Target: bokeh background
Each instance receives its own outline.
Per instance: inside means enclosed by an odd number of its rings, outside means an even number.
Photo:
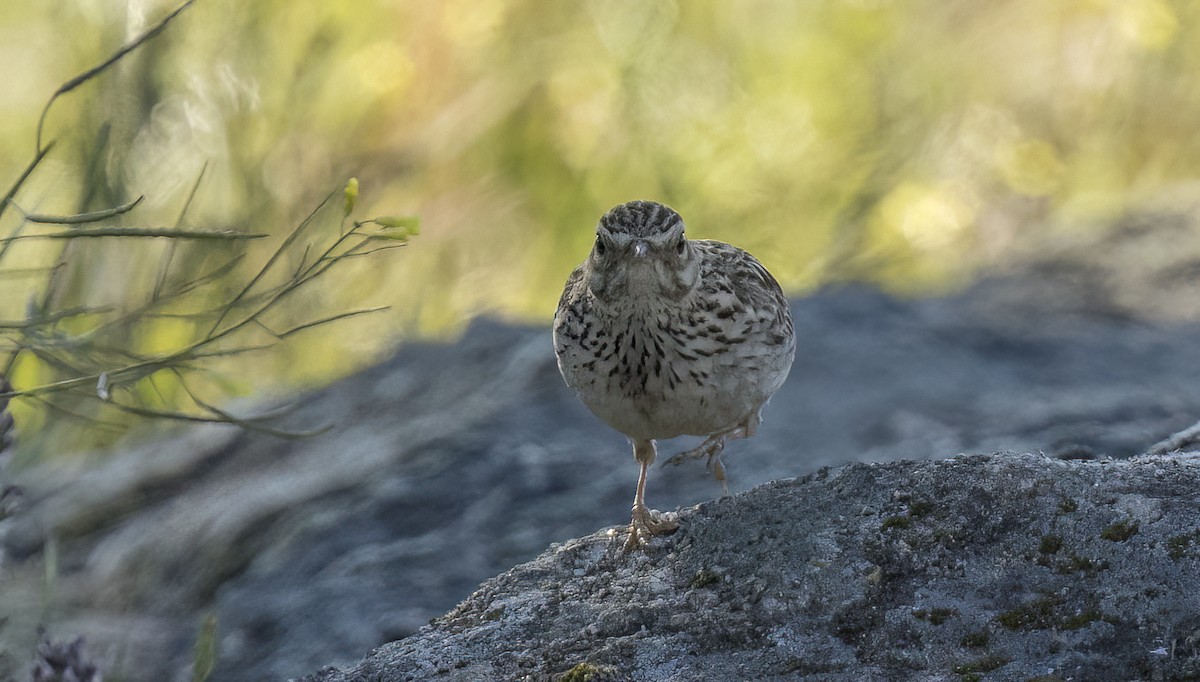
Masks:
[[[566,276],[588,250],[596,218],[612,205],[635,198],[658,198],[683,213],[691,235],[729,240],[757,254],[795,296],[836,281],[867,281],[904,296],[952,291],[1049,235],[1085,232],[1154,197],[1191,195],[1200,172],[1200,3],[1147,0],[697,2],[478,0],[365,0],[360,2],[199,0],[149,44],[53,105],[44,132],[58,144],[15,198],[22,210],[63,214],[107,208],[144,194],[143,204],[113,224],[156,225],[183,225],[270,232],[225,279],[188,300],[189,309],[215,304],[243,285],[295,225],[351,176],[362,183],[357,215],[417,215],[423,231],[407,248],[348,263],[294,299],[294,321],[311,311],[389,304],[391,310],[318,329],[262,353],[210,361],[203,392],[213,400],[284,393],[323,383],[370,363],[408,338],[452,335],[480,313],[546,324]],[[0,178],[6,187],[30,161],[41,107],[58,85],[102,60],[178,4],[154,0],[44,0],[0,3]],[[175,263],[194,272],[229,256],[229,244],[74,242],[50,304],[54,310],[86,305],[135,310],[153,287],[166,249],[179,249]],[[132,422],[84,396],[56,411],[42,401],[14,400],[24,446],[42,454],[112,443]],[[18,242],[0,265],[0,320],[18,320],[48,286],[45,271],[62,256],[61,243]],[[158,317],[123,330],[123,341],[149,354],[187,343],[199,322]],[[10,374],[19,390],[63,378],[70,372],[23,351]],[[148,403],[175,404],[178,390],[127,386]],[[9,210],[0,222],[0,236],[24,228],[20,212]],[[320,230],[334,234],[341,206],[319,215]],[[83,317],[59,328],[68,337],[95,324]],[[0,348],[8,356],[20,349],[10,334]]]
[[[1200,4],[1189,0],[737,0],[355,0],[196,0],[152,40],[55,102],[44,118],[42,144],[56,143],[0,211],[0,371],[21,391],[87,381],[13,400],[18,446],[0,451],[0,678],[26,673],[43,624],[60,644],[80,635],[113,679],[199,679],[206,659],[220,680],[284,679],[363,656],[373,647],[412,633],[491,577],[561,541],[624,521],[636,474],[625,443],[573,398],[555,371],[547,327],[565,279],[590,248],[597,217],[621,201],[656,198],[681,211],[693,236],[727,240],[756,253],[791,293],[802,342],[792,378],[772,403],[766,427],[731,460],[735,490],[828,465],[1013,449],[1076,457],[1133,455],[1197,419],[1196,336],[1200,307]],[[34,158],[42,108],[56,90],[162,20],[181,0],[0,0],[0,200]],[[244,315],[358,221],[378,216],[420,219],[420,232],[402,247],[343,261],[201,356],[182,350]],[[28,213],[66,215],[112,208],[140,197],[137,207],[96,225],[264,233],[254,241],[109,238],[4,241],[72,228],[29,222]],[[210,419],[213,406],[246,416],[299,398],[301,410],[279,424],[336,425],[326,436],[295,441],[217,426],[158,437],[174,420],[141,417],[115,405]],[[665,509],[713,498],[719,488],[698,465],[653,475],[653,504]],[[348,310],[388,306],[278,340],[271,333]],[[351,177],[360,190],[348,217],[342,191]],[[324,393],[307,392],[368,367]]]

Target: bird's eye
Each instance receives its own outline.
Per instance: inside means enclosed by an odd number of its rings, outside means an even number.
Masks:
[[[676,243],[676,250],[677,254],[681,256],[685,254],[686,248],[686,241],[683,237]]]
[[[601,237],[597,236],[594,248],[595,252],[598,256],[604,256],[606,251],[606,245]]]

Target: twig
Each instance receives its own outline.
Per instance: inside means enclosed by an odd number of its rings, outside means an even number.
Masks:
[[[5,270],[0,270],[0,277],[23,277],[39,275],[53,272],[58,268],[62,267],[66,264],[61,263],[54,266],[50,266],[27,268],[16,268]]]
[[[228,413],[218,409],[201,405],[205,409],[212,411],[215,416],[195,415],[177,411],[159,410],[124,404],[110,399],[107,403],[123,411],[140,416],[193,422],[210,423],[226,423],[248,430],[262,433],[285,439],[297,439],[310,438],[326,432],[331,429],[333,425],[327,425],[319,428],[306,431],[291,431],[272,428],[251,420],[240,419]]]
[[[266,273],[291,244],[296,240],[303,231],[312,221],[317,214],[338,192],[336,190],[328,195],[289,235],[258,272],[229,303],[226,309],[217,319],[209,330],[209,337],[214,334],[227,315],[249,292]]]
[[[367,251],[347,253],[339,257],[340,260],[372,255],[383,251],[407,247],[408,243],[401,243],[399,244],[393,244],[386,246],[380,247]]]
[[[175,254],[177,242],[171,241],[166,245],[160,265],[159,273],[151,296],[151,302],[159,298]],[[208,166],[209,162],[205,161],[184,203],[174,227],[181,228],[186,215],[195,197]]]
[[[164,238],[198,240],[236,240],[257,239],[270,236],[264,233],[244,233],[231,230],[183,230],[171,228],[145,227],[126,227],[107,226],[80,228],[67,231],[38,234],[28,234],[0,239],[0,243],[22,240],[44,240],[112,237],[135,238]]]
[[[44,397],[37,396],[30,399],[45,406],[52,411],[63,415],[70,418],[82,421],[96,427],[104,429],[112,433],[118,433],[125,429],[124,425],[75,412],[55,403]]]
[[[140,196],[125,204],[112,208],[91,212],[65,216],[57,216],[25,213],[26,220],[36,223],[63,224],[81,224],[95,222],[123,214],[131,210],[144,200],[144,196]]]
[[[0,321],[0,329],[25,329],[52,324],[63,319],[75,316],[107,312],[112,309],[108,307],[100,307],[94,308],[82,306],[22,321]]]
[[[341,319],[382,311],[390,309],[390,305],[371,308],[355,310],[350,311],[320,319],[299,325],[280,333],[271,333],[278,338],[283,339],[295,333]]]
[[[4,197],[0,199],[0,218],[24,183],[53,147],[53,142],[44,148],[40,148],[33,159],[26,167],[18,178],[10,187]],[[0,248],[0,261],[2,261],[10,246],[11,242],[6,242]],[[18,226],[13,234],[19,234],[22,226]]]
[[[45,120],[51,107],[58,97],[73,90],[96,76],[147,41],[160,34],[173,19],[195,2],[195,0],[187,0],[168,14],[154,26],[130,42],[124,45],[103,62],[71,79],[58,88],[51,96],[44,107],[38,122],[35,141],[39,155],[42,150],[42,136]]]

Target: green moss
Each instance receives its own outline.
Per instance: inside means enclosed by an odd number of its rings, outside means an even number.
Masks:
[[[1181,534],[1172,537],[1167,540],[1167,548],[1168,556],[1173,560],[1177,561],[1187,556],[1190,549],[1200,543],[1200,529],[1189,533]]]
[[[989,633],[986,628],[981,630],[970,632],[964,635],[960,641],[962,646],[973,648],[982,648],[988,645],[990,637]]]
[[[909,516],[916,518],[920,518],[926,516],[933,511],[935,507],[934,503],[928,500],[915,500],[909,504]]]
[[[881,530],[886,531],[894,528],[907,529],[911,527],[913,523],[912,519],[909,516],[897,515],[886,517],[881,525]]]
[[[1080,629],[1095,621],[1103,619],[1103,614],[1099,611],[1095,609],[1087,609],[1080,613],[1068,617],[1062,620],[1060,627],[1065,630],[1075,630]]]
[[[982,674],[976,673],[965,673],[960,675],[960,682],[980,682],[983,678]]]
[[[693,588],[704,588],[720,582],[721,576],[717,573],[707,568],[702,568],[695,574],[689,582],[689,586]]]
[[[1060,559],[1055,568],[1057,573],[1066,575],[1079,572],[1093,572],[1107,569],[1108,565],[1107,561],[1095,561],[1089,558],[1080,556],[1075,554],[1072,554],[1067,557]]]
[[[1061,537],[1056,535],[1042,535],[1039,545],[1039,552],[1043,554],[1055,554],[1061,549],[1063,542]]]
[[[988,654],[973,661],[957,665],[953,669],[955,673],[962,674],[984,673],[992,671],[1004,666],[1009,662],[1009,659],[995,654]]]
[[[1104,539],[1116,542],[1123,542],[1127,540],[1138,533],[1139,525],[1136,521],[1123,520],[1112,524],[1102,531],[1100,537]]]
[[[1063,614],[1061,608],[1066,602],[1056,594],[1047,594],[999,615],[995,620],[1004,627],[1011,630],[1034,630],[1055,628],[1065,630],[1074,630],[1082,628],[1095,621],[1106,619],[1105,615],[1093,606],[1076,613]]]
[[[1005,628],[1012,630],[1046,629],[1055,626],[1055,607],[1062,603],[1062,599],[1054,595],[1045,595],[1001,614],[996,617],[996,621]]]
[[[590,682],[611,671],[589,663],[584,662],[578,664],[566,672],[559,678],[559,682]]]
[[[934,625],[940,625],[953,616],[957,616],[959,612],[955,609],[947,608],[935,608],[931,609],[918,609],[913,611],[914,617],[927,621]]]
[[[1059,510],[1063,513],[1070,513],[1076,511],[1078,508],[1078,504],[1073,498],[1063,498],[1059,504]]]

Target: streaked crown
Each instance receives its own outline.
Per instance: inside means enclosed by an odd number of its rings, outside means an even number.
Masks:
[[[602,216],[599,223],[600,228],[614,235],[621,234],[643,239],[665,234],[677,226],[682,226],[682,218],[676,211],[660,203],[649,201],[632,201],[613,208]]]

